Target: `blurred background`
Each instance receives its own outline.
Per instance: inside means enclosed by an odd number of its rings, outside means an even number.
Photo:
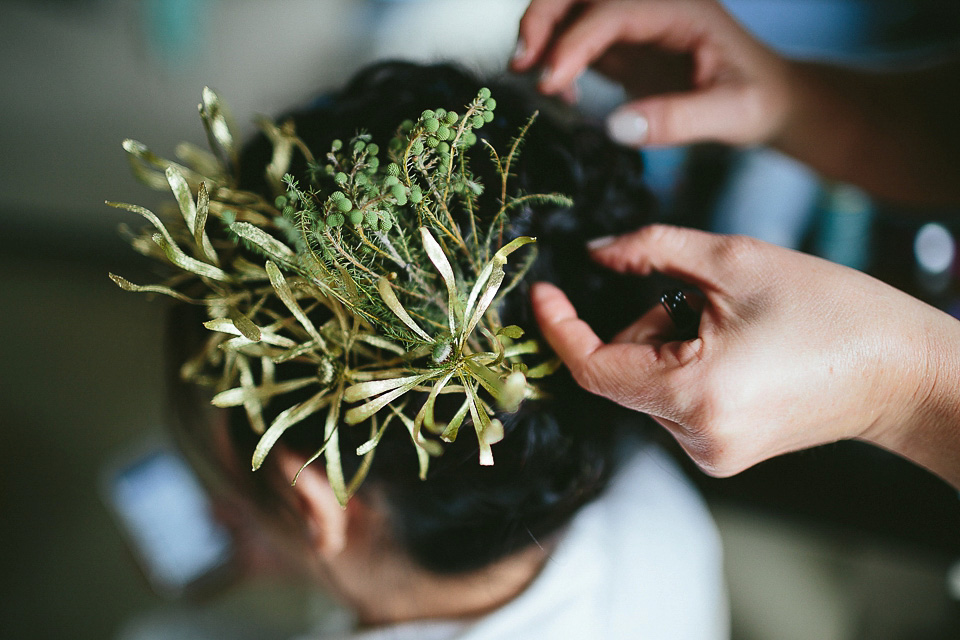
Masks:
[[[500,72],[509,58],[526,0],[229,0],[5,0],[0,8],[0,333],[6,341],[0,360],[0,548],[0,635],[6,638],[72,638],[281,637],[308,629],[327,611],[323,601],[302,586],[257,582],[235,586],[201,601],[164,599],[149,588],[104,501],[104,471],[147,441],[161,440],[166,416],[162,395],[162,304],[119,290],[105,276],[111,270],[138,282],[152,281],[147,262],[138,259],[116,231],[119,223],[139,224],[139,218],[103,205],[105,198],[156,207],[163,198],[132,180],[120,140],[132,136],[167,157],[179,141],[206,144],[195,107],[206,84],[227,100],[242,134],[250,134],[255,113],[271,114],[335,87],[362,65],[385,56],[424,60],[455,59],[479,71]],[[935,478],[880,451],[847,442],[770,461],[731,480],[711,480],[693,472],[719,522],[726,552],[735,639],[909,639],[960,638],[960,506],[956,492]],[[645,152],[649,182],[660,198],[662,219],[727,232],[746,233],[866,270],[960,317],[960,289],[955,251],[960,211],[898,211],[844,184],[826,183],[797,163],[766,149],[737,150],[705,144],[691,148]],[[873,65],[932,57],[960,45],[960,6],[945,0],[729,0],[728,7],[763,40],[791,55]],[[622,98],[618,89],[588,76],[580,88],[582,108],[591,117],[600,117]]]

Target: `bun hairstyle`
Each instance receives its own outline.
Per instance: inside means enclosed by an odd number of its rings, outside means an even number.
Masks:
[[[503,298],[498,310],[504,325],[519,324],[529,337],[540,338],[529,302],[529,284],[540,279],[553,282],[566,292],[583,318],[606,340],[648,308],[654,299],[641,280],[603,270],[590,260],[584,246],[589,239],[631,231],[649,222],[654,203],[643,185],[641,156],[610,141],[599,127],[586,122],[507,80],[480,80],[453,66],[386,62],[363,69],[343,88],[277,120],[293,119],[297,134],[310,149],[328,149],[333,139],[349,139],[363,130],[375,141],[388,141],[400,122],[437,105],[464,105],[474,98],[480,85],[488,86],[497,100],[495,118],[476,133],[497,149],[505,149],[538,107],[542,111],[525,136],[521,154],[512,169],[519,190],[532,193],[558,192],[573,198],[573,207],[539,203],[514,213],[503,242],[519,236],[537,237],[538,257],[524,279]],[[491,467],[478,464],[478,442],[466,436],[444,446],[444,454],[432,460],[425,480],[418,477],[418,461],[407,431],[397,423],[385,431],[358,497],[375,494],[385,503],[395,538],[418,564],[433,572],[448,574],[476,570],[558,531],[578,509],[603,490],[614,468],[619,430],[640,423],[642,416],[580,389],[564,368],[536,384],[545,397],[525,401],[515,413],[498,413],[506,435],[493,448],[497,460]],[[272,143],[262,134],[248,143],[240,156],[240,188],[272,197],[263,169],[271,159]],[[480,197],[480,210],[499,208],[499,179],[482,143],[469,150],[471,171],[487,188]],[[284,433],[284,445],[310,457],[323,443],[322,412]],[[230,413],[232,449],[244,467],[258,441],[241,408]],[[340,429],[340,454],[345,473],[352,474],[361,461],[355,452],[370,436],[365,429],[347,426]],[[269,487],[276,486],[275,468],[267,465],[251,477],[253,495],[268,509],[276,506]],[[300,179],[308,173],[306,162],[296,158],[288,171]],[[448,419],[456,409],[439,398],[437,415]],[[414,416],[423,400],[414,398],[404,411]],[[284,375],[299,375],[292,366]]]

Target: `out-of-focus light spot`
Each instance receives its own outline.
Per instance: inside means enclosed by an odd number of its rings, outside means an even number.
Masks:
[[[960,601],[960,561],[955,561],[948,570],[947,579],[947,589],[950,596],[955,600]]]
[[[956,244],[951,232],[942,225],[935,223],[927,223],[920,228],[914,240],[914,255],[919,268],[926,273],[937,274],[945,272],[951,268],[955,257]]]

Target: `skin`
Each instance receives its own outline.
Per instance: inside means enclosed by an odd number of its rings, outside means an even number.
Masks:
[[[697,338],[681,341],[672,336],[673,326],[663,307],[657,306],[605,345],[581,319],[564,294],[552,285],[538,283],[532,292],[536,317],[545,337],[583,388],[650,415],[670,432],[706,473],[727,477],[775,455],[841,439],[858,438],[904,455],[960,488],[960,356],[954,346],[960,343],[960,324],[950,316],[860,272],[752,239],[657,225],[621,237],[593,250],[595,260],[617,271],[645,276],[655,270],[695,284],[703,294],[701,321]]]
[[[542,333],[584,388],[655,417],[708,474],[727,476],[781,453],[847,438],[860,438],[905,456],[960,487],[960,355],[960,323],[940,311],[859,272],[747,238],[722,236],[656,225],[593,248],[593,258],[612,269],[643,276],[657,270],[695,285],[703,294],[699,336],[677,341],[665,311],[657,306],[607,345],[581,320],[562,292],[544,283],[533,288],[533,302]],[[960,126],[955,124],[960,95],[957,61],[919,69],[874,73],[785,60],[758,42],[712,0],[533,0],[521,21],[514,71],[542,68],[540,91],[561,94],[590,66],[622,83],[633,98],[613,115],[641,115],[647,122],[646,136],[625,141],[634,145],[671,145],[710,140],[736,145],[769,144],[809,164],[824,175],[859,185],[879,197],[919,205],[960,203]]]
[[[387,508],[372,490],[354,496],[345,508],[341,508],[320,464],[312,464],[301,472],[295,485],[289,484],[306,459],[278,444],[268,458],[269,465],[259,473],[269,473],[287,517],[267,516],[242,496],[218,495],[218,516],[234,532],[241,569],[245,575],[284,575],[315,583],[354,612],[361,626],[372,627],[426,619],[470,619],[498,609],[521,593],[536,578],[552,547],[534,545],[474,572],[439,576],[418,566],[393,537]]]
[[[511,64],[515,71],[527,71],[538,65],[542,70],[540,90],[549,94],[568,93],[577,77],[591,66],[624,85],[633,99],[616,112],[638,114],[648,121],[646,138],[622,142],[634,145],[674,145],[702,141],[716,141],[736,145],[768,144],[812,166],[823,175],[861,186],[879,197],[911,204],[938,205],[960,203],[960,181],[950,178],[960,173],[960,125],[955,118],[960,101],[960,62],[952,60],[920,68],[881,72],[868,72],[787,60],[757,41],[713,0],[533,0],[520,22],[518,50]]]

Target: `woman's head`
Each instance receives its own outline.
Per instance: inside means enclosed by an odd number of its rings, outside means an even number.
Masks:
[[[479,465],[476,439],[461,436],[432,461],[426,479],[419,479],[417,457],[406,430],[397,423],[383,433],[367,479],[355,499],[379,509],[394,541],[417,564],[434,573],[455,574],[479,569],[552,535],[605,486],[614,464],[617,427],[638,420],[634,414],[580,389],[564,370],[539,382],[544,398],[524,402],[516,413],[499,415],[504,424],[505,438],[494,446],[495,465]],[[528,284],[546,279],[563,288],[590,324],[606,339],[634,319],[650,301],[636,280],[604,271],[590,261],[584,245],[588,239],[630,231],[649,221],[651,201],[642,183],[640,156],[611,143],[600,130],[549,104],[526,135],[519,159],[512,167],[516,186],[526,192],[561,192],[573,198],[575,206],[539,205],[519,211],[505,231],[507,236],[537,236],[538,258],[523,281],[503,298],[498,310],[504,325],[518,324],[532,337],[538,336],[528,300]],[[305,144],[315,150],[328,148],[333,139],[348,139],[362,129],[384,144],[403,120],[440,105],[455,107],[471,101],[481,84],[472,76],[447,65],[427,66],[386,62],[361,71],[342,91],[324,96],[311,107],[288,114]],[[506,149],[538,105],[529,93],[506,82],[486,80],[498,102],[495,119],[477,133],[498,149]],[[261,136],[248,144],[241,155],[241,187],[270,195],[263,171],[273,150],[268,140]],[[316,416],[285,433],[282,446],[300,460],[323,446],[323,418]],[[481,209],[497,202],[499,181],[482,145],[471,151],[471,170],[487,188],[481,197]],[[230,448],[240,461],[247,461],[257,441],[241,409],[230,414]],[[360,463],[355,449],[370,437],[366,428],[340,428],[340,455],[348,475]],[[289,474],[282,464],[263,468],[250,488],[267,508],[276,500],[277,474]],[[303,177],[308,167],[294,164],[290,172]],[[415,415],[419,399],[405,410]],[[455,410],[440,405],[438,412]]]

